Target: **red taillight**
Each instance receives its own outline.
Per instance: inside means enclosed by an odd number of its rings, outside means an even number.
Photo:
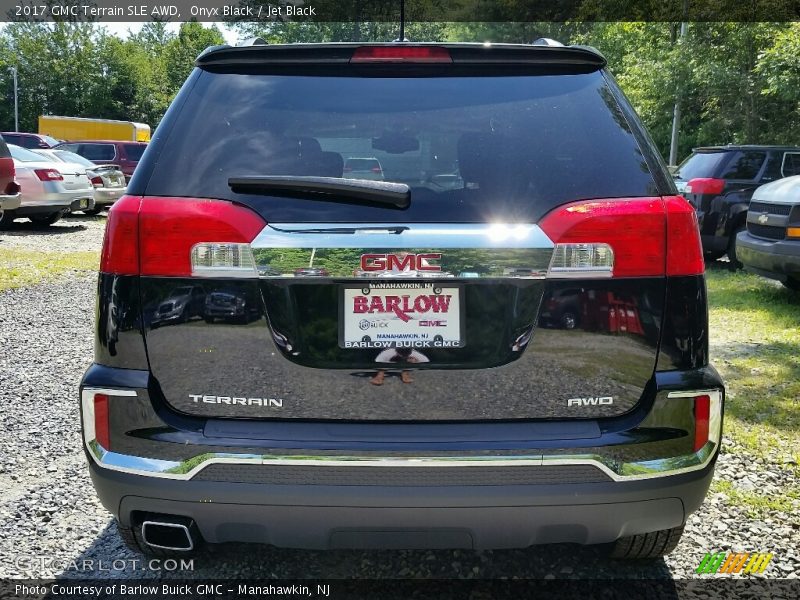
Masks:
[[[351,58],[350,63],[381,63],[390,62],[435,63],[453,63],[448,49],[435,46],[410,46],[398,45],[396,46],[365,46],[357,48]]]
[[[725,181],[721,179],[709,178],[696,178],[688,181],[685,191],[686,194],[709,195],[717,195],[722,193],[725,185]]]
[[[695,431],[693,451],[697,451],[703,447],[709,440],[710,405],[711,403],[710,396],[706,395],[696,397],[694,403]]]
[[[374,167],[370,170],[374,173],[381,173],[382,171],[381,167]]]
[[[96,176],[91,178],[91,180],[90,180],[94,187],[103,187],[103,181],[101,177],[100,176]]]
[[[95,439],[104,449],[109,450],[110,446],[109,415],[108,396],[103,394],[94,394],[94,417]]]
[[[681,196],[674,196],[664,198],[667,221],[667,249],[666,272],[667,276],[696,275],[704,273],[704,262],[702,246],[695,209]]]
[[[110,273],[122,275],[139,275],[138,214],[142,198],[131,196],[122,196],[109,210],[101,256],[100,271],[104,273]]]
[[[555,257],[564,257],[558,250],[569,246],[570,258],[580,257],[582,253],[598,264],[605,260],[604,247],[610,247],[613,253],[613,277],[632,277],[703,274],[704,270],[702,250],[695,212],[682,196],[661,198],[640,198],[584,201],[565,205],[549,213],[540,223],[540,227],[556,245]],[[599,267],[575,270],[576,274],[599,275],[603,270]],[[570,271],[567,267],[560,271]]]
[[[549,213],[539,224],[542,229],[555,244],[609,245],[613,252],[613,277],[649,276],[663,276],[665,267],[665,234],[664,207],[661,198],[634,198],[629,199],[597,200],[578,202],[563,206]]]
[[[343,172],[352,172],[352,168],[350,167],[345,166],[343,169]]]
[[[61,173],[54,169],[35,169],[34,172],[38,178],[42,181],[60,181],[64,179]]]
[[[249,244],[264,227],[265,223],[255,212],[226,201],[215,200],[171,198],[144,198],[140,211],[139,235],[140,251],[140,271],[141,275],[166,276],[191,276],[191,250],[194,245],[202,242],[239,243]]]
[[[256,213],[227,201],[200,199],[146,197],[142,199],[126,196],[114,204],[109,214],[101,262],[101,271],[108,273],[187,277],[192,275],[191,252],[196,244],[249,244],[266,224]]]
[[[18,182],[12,179],[7,185],[5,190],[5,194],[10,195],[15,195],[20,192],[21,188]]]

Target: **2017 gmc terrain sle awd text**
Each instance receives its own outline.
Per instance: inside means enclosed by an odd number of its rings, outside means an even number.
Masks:
[[[110,210],[101,261],[94,360],[80,386],[83,433],[93,484],[129,546],[151,554],[190,552],[203,543],[247,542],[306,548],[517,548],[546,543],[608,544],[613,557],[659,557],[675,548],[689,514],[701,506],[720,447],[724,387],[708,359],[708,326],[703,257],[694,209],[678,193],[657,151],[596,50],[547,42],[523,45],[393,43],[268,45],[257,42],[242,47],[216,46],[205,51],[155,133],[123,197]],[[381,161],[381,179],[343,178],[346,160],[367,155]]]

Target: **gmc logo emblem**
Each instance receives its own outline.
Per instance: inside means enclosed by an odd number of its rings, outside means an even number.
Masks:
[[[440,264],[432,264],[432,261],[439,261],[442,255],[437,253],[411,254],[404,253],[400,254],[365,254],[361,256],[361,270],[374,272],[377,271],[422,271],[437,272],[442,270]]]

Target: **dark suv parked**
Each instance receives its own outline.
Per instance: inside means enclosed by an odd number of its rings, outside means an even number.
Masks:
[[[251,542],[303,548],[381,547],[511,548],[551,542],[610,543],[614,557],[655,557],[673,550],[689,514],[701,505],[712,477],[721,437],[724,386],[708,360],[708,329],[703,260],[695,212],[677,190],[664,164],[595,50],[564,46],[399,43],[214,47],[205,52],[167,113],[127,190],[110,211],[101,263],[95,357],[81,384],[81,409],[86,452],[96,490],[132,548],[151,553],[190,551],[202,542]],[[210,302],[256,311],[245,319],[176,320],[155,325],[144,314],[174,296],[175,287],[200,285]],[[581,312],[567,327],[543,328],[540,310],[573,295]],[[384,180],[344,178],[345,156],[375,156],[386,175]],[[459,185],[443,187],[431,183],[437,173],[450,174],[457,163]]]
[[[698,148],[681,164],[675,174],[677,187],[697,210],[704,252],[708,259],[715,260],[727,254],[733,267],[742,267],[736,253],[736,235],[746,227],[748,205],[755,189],[763,184],[800,173],[800,147],[743,145],[739,146],[728,145]]]

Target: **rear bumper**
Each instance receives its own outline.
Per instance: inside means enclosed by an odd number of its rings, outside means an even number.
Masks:
[[[125,194],[126,188],[95,188],[94,193],[95,206],[107,206],[112,204]]]
[[[205,304],[204,313],[206,317],[215,317],[226,318],[244,316],[245,312],[245,306],[218,306]]]
[[[14,210],[18,208],[21,204],[20,193],[12,195],[0,195],[0,210]]]
[[[620,537],[679,526],[701,504],[711,480],[719,446],[721,422],[712,423],[713,439],[694,453],[688,424],[674,415],[690,412],[698,389],[717,395],[712,413],[721,416],[723,397],[721,382],[713,369],[659,374],[656,393],[646,410],[596,426],[586,422],[570,429],[566,424],[485,424],[478,436],[473,423],[461,433],[458,424],[392,426],[312,423],[214,422],[165,413],[149,396],[155,385],[147,372],[94,366],[88,370],[81,387],[85,447],[93,482],[103,505],[126,526],[136,525],[144,512],[191,517],[207,542],[255,542],[302,548],[364,547],[440,547],[511,548],[543,543],[568,542],[589,544],[610,542]],[[111,452],[97,444],[93,408],[94,394],[107,394]]]
[[[27,196],[23,195],[21,204],[17,211],[18,215],[38,214],[45,212],[55,212],[60,209],[65,211],[82,200],[87,200],[90,207],[94,205],[93,194],[92,190],[85,191],[71,192],[60,191],[56,192],[43,193],[35,196]],[[83,210],[81,209],[75,208],[75,210]]]
[[[108,470],[90,460],[90,473],[102,503],[128,527],[138,524],[137,515],[146,512],[185,516],[195,520],[203,538],[210,543],[235,542],[269,543],[277,546],[319,549],[352,547],[409,548],[520,548],[543,543],[568,543],[594,544],[611,542],[621,537],[679,526],[702,502],[713,475],[713,462],[700,471],[652,480],[573,484],[473,486],[441,486],[289,485],[167,480]]]
[[[745,230],[737,236],[737,256],[746,269],[766,277],[783,281],[789,277],[800,278],[800,240],[787,240],[773,241],[761,240],[753,237]]]

